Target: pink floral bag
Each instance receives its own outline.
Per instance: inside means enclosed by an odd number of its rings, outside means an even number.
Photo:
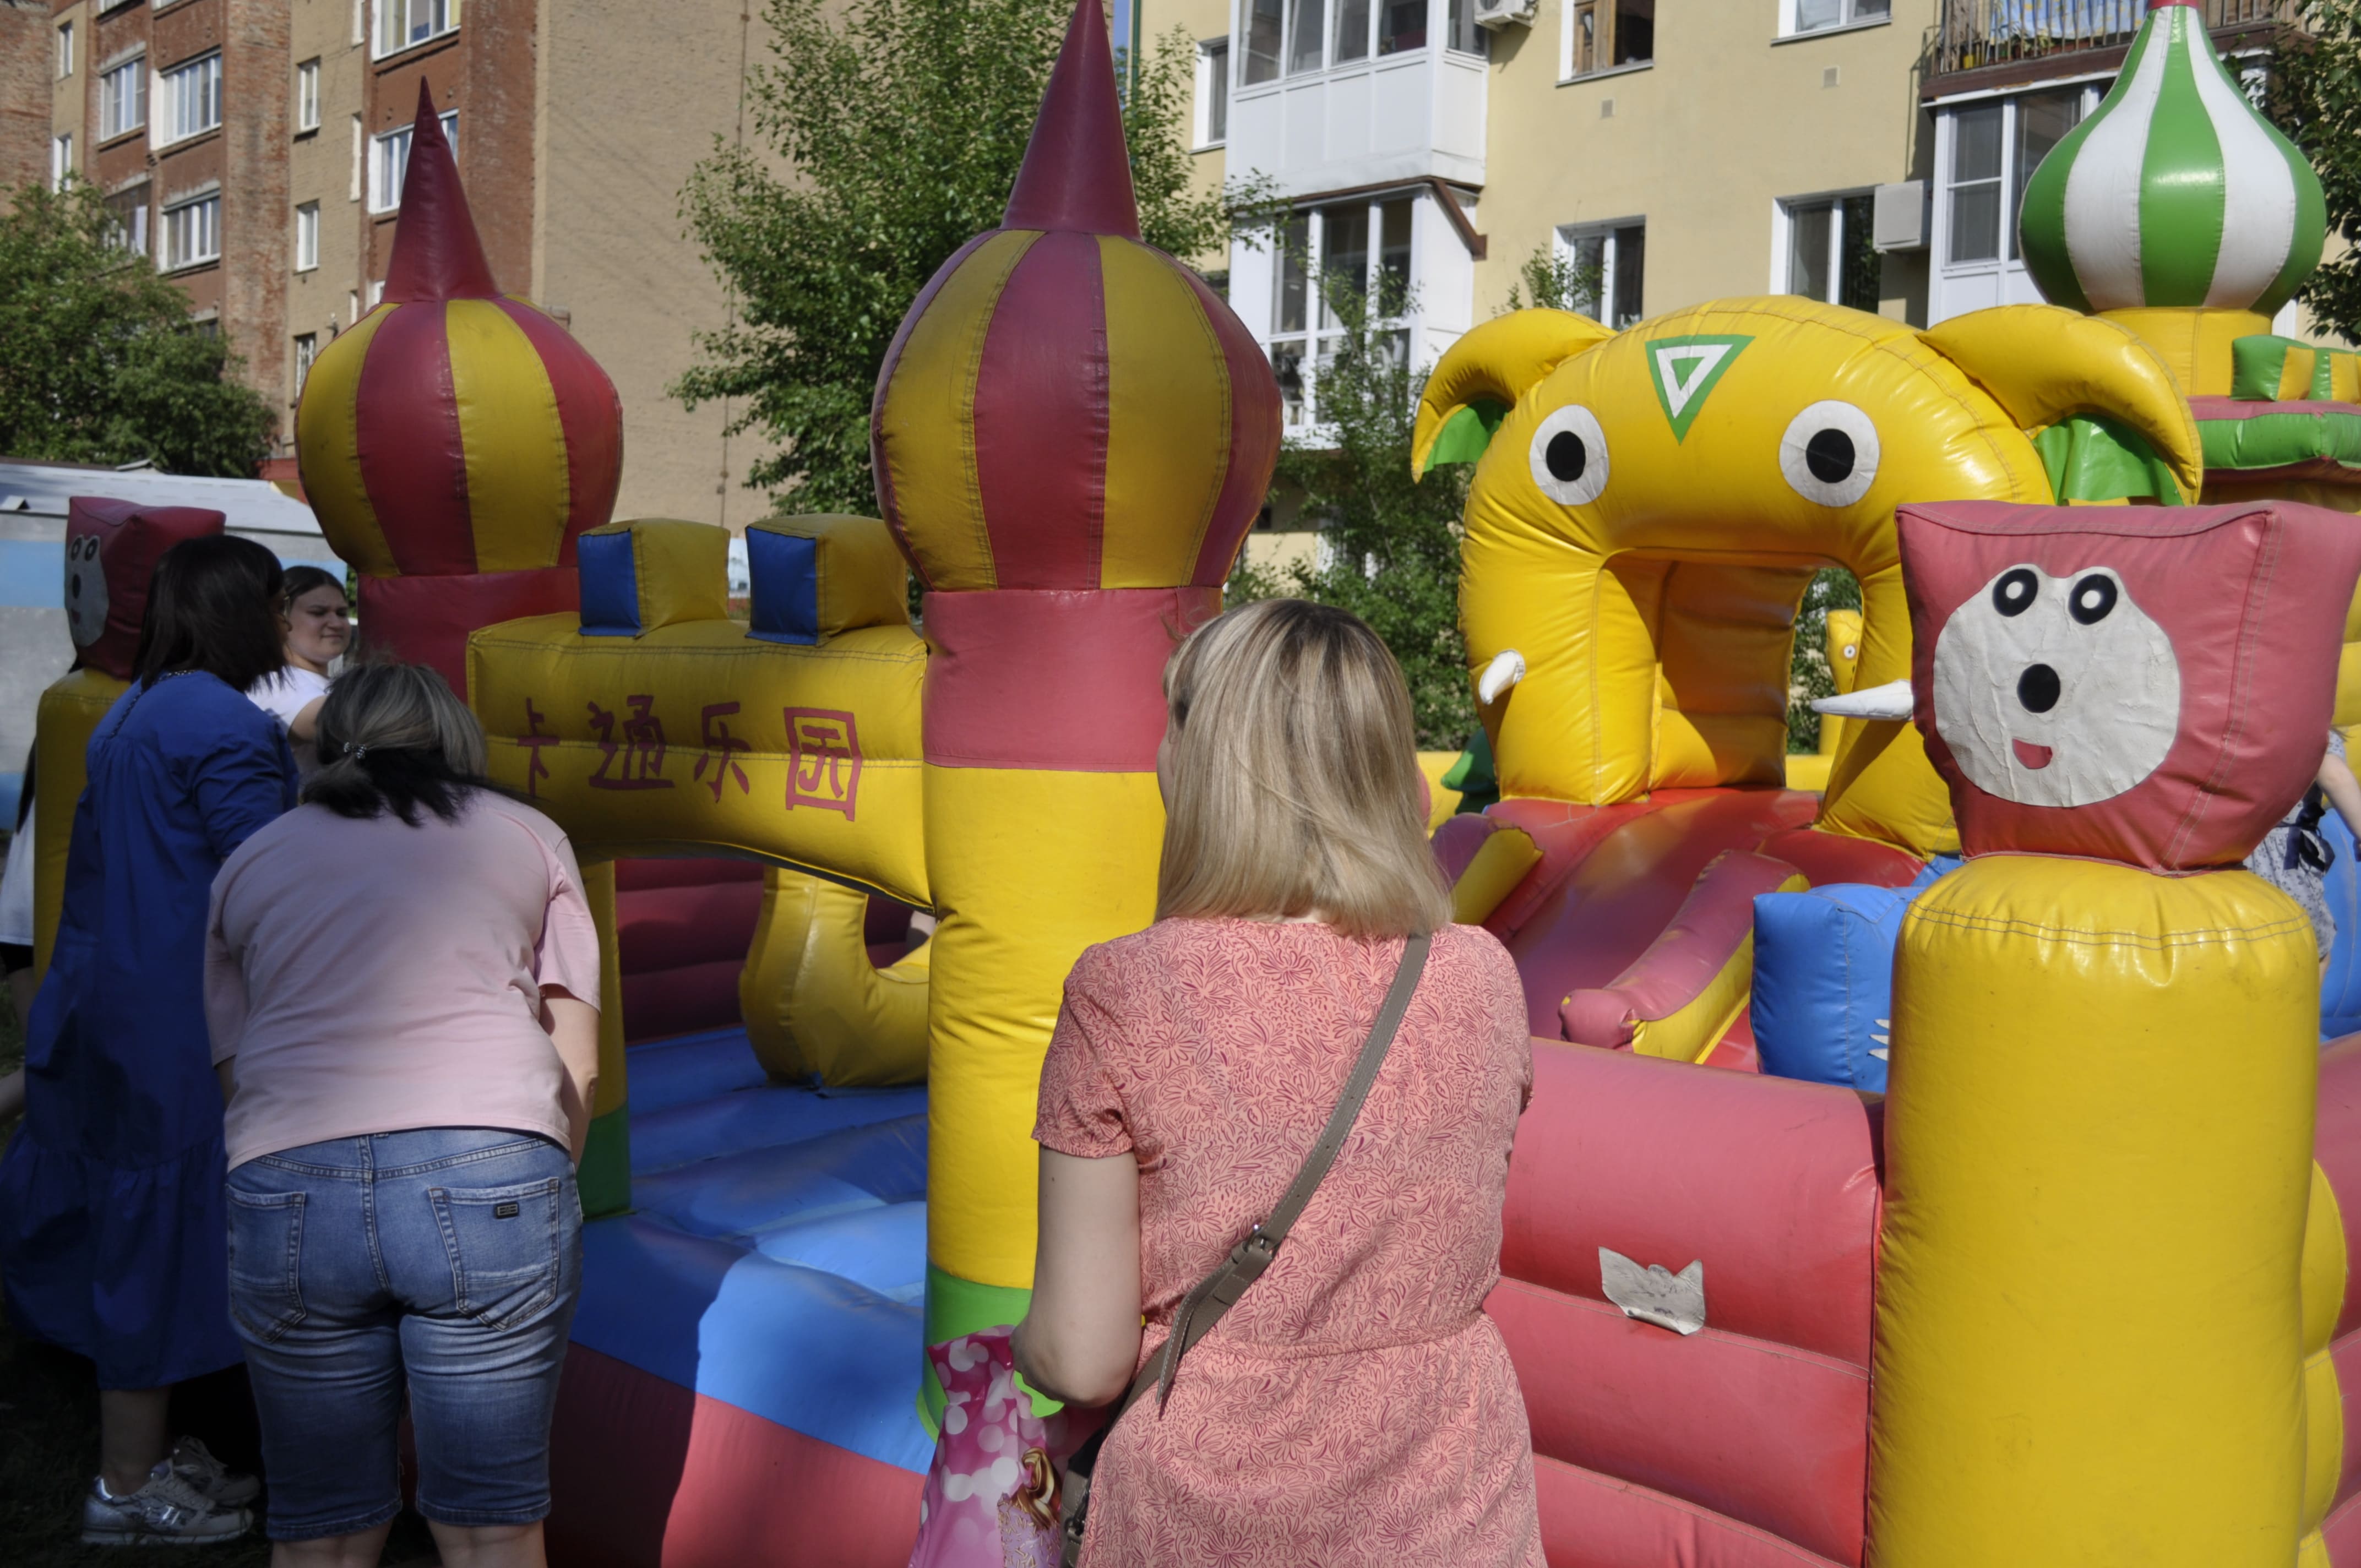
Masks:
[[[922,1495],[921,1524],[909,1568],[1057,1568],[1060,1559],[1059,1473],[1077,1445],[1099,1422],[1100,1411],[1035,1415],[1030,1398],[1016,1385],[1010,1328],[997,1326],[928,1347],[928,1354],[947,1397],[934,1456]]]

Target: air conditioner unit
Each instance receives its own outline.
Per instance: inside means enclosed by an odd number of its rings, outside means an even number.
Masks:
[[[1915,251],[1927,246],[1929,203],[1927,181],[1916,180],[1876,186],[1873,198],[1872,240],[1874,249],[1880,252]]]
[[[1496,31],[1512,25],[1530,27],[1535,19],[1538,6],[1537,0],[1475,0],[1475,21],[1479,26]]]

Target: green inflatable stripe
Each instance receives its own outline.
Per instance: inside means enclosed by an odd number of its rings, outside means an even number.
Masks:
[[[2197,421],[2207,470],[2254,471],[2325,460],[2347,468],[2361,469],[2361,414],[2308,411],[2299,412],[2258,414],[2248,418]]]
[[[2146,498],[2168,505],[2181,505],[2182,499],[2172,473],[2138,433],[2105,415],[2075,414],[2044,430],[2033,438],[2059,503]]]
[[[930,1261],[927,1266],[924,1324],[924,1344],[934,1345],[964,1333],[998,1326],[1013,1326],[1022,1321],[1030,1304],[1030,1289],[991,1286],[969,1281],[943,1271]],[[919,1414],[930,1431],[938,1431],[946,1397],[929,1359],[923,1365],[918,1398]],[[1060,1407],[1027,1388],[1038,1412],[1046,1414]]]
[[[631,1208],[631,1182],[628,1108],[627,1104],[592,1119],[577,1176],[577,1186],[586,1219],[623,1212]]]
[[[2305,345],[2291,338],[2269,334],[2250,334],[2233,341],[2233,385],[2230,395],[2235,400],[2270,401],[2277,400],[2290,350]]]

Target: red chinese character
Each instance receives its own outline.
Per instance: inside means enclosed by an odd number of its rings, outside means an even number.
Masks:
[[[790,767],[785,804],[791,809],[799,805],[842,812],[849,823],[853,819],[862,764],[854,716],[846,710],[784,709],[790,750]]]
[[[528,696],[525,701],[528,722],[527,733],[517,740],[516,743],[529,751],[528,798],[537,798],[537,781],[551,774],[540,754],[541,749],[560,743],[556,736],[542,734],[540,726],[545,717],[538,712]]]
[[[676,782],[660,776],[666,751],[662,721],[652,714],[653,695],[633,695],[624,698],[631,713],[622,721],[623,742],[613,740],[617,715],[589,701],[590,726],[597,733],[603,761],[588,783],[594,788],[626,790],[673,788]],[[609,775],[620,753],[623,762],[620,773]]]
[[[709,785],[716,804],[720,801],[727,781],[733,778],[742,794],[752,794],[748,776],[736,760],[736,754],[752,751],[750,743],[732,738],[726,717],[740,711],[739,702],[706,705],[701,710],[702,743],[705,749],[693,770],[693,778],[703,780],[708,762],[714,767]]]

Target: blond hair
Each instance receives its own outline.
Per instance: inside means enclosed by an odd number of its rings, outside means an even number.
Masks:
[[[1320,916],[1349,937],[1381,938],[1435,931],[1451,918],[1447,894],[1428,844],[1411,703],[1398,664],[1375,632],[1350,612],[1294,598],[1262,600],[1227,612],[1189,635],[1168,662],[1164,683],[1170,713],[1166,758],[1168,818],[1159,877],[1158,917]]]

